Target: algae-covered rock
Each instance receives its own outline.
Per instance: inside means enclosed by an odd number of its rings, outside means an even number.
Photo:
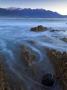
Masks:
[[[31,31],[38,32],[44,31],[47,30],[47,27],[41,26],[43,25],[39,25],[39,26],[31,28]]]

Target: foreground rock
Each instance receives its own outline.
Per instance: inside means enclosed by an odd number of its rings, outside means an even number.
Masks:
[[[4,60],[3,55],[0,54],[0,90],[10,90],[11,89],[9,85],[8,78],[6,74],[4,65],[3,60],[3,58]]]
[[[37,32],[41,32],[47,30],[47,27],[45,27],[41,25],[39,25],[39,26],[31,28],[31,31]]]
[[[33,65],[32,64],[35,60],[36,59],[36,55],[28,48],[26,46],[22,46],[21,51],[21,57],[25,62],[26,63],[29,65]]]
[[[59,80],[63,87],[63,90],[67,90],[67,53],[65,52],[62,53],[58,51],[54,50],[47,50],[48,52],[47,53],[49,57],[52,62],[55,69],[56,74],[56,78]]]
[[[53,85],[55,81],[55,80],[52,75],[53,74],[48,74],[50,73],[46,74],[45,74],[42,79],[42,83],[41,81],[42,84],[50,87],[53,86]]]

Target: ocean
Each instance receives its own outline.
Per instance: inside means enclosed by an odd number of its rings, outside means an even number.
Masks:
[[[67,52],[67,42],[65,42],[61,39],[66,38],[67,38],[67,18],[45,18],[47,19],[41,18],[0,18],[0,54],[4,56],[4,62],[6,66],[6,69],[8,73],[12,73],[11,74],[12,79],[15,79],[14,77],[18,78],[16,79],[18,80],[22,82],[21,85],[23,82],[26,88],[27,86],[27,90],[32,90],[32,89],[33,86],[34,89],[33,90],[42,90],[44,89],[41,89],[42,85],[38,82],[30,77],[29,78],[29,73],[27,72],[25,72],[26,67],[25,66],[21,61],[20,56],[21,47],[24,45],[27,47],[29,47],[35,54],[36,52],[37,58],[37,59],[36,63],[40,63],[44,61],[43,60],[45,60],[44,63],[44,65],[41,65],[40,68],[42,68],[43,71],[47,73],[52,73],[53,75],[54,71],[54,70],[50,62],[49,61],[48,57],[46,55],[46,50],[44,53],[43,48],[46,47],[52,49],[56,49],[57,51],[66,52]],[[48,28],[49,29],[43,32],[35,32],[31,31],[31,28],[35,26],[39,26],[37,25],[43,25],[43,26]],[[50,90],[62,90],[58,88],[60,87],[59,86],[56,82],[56,85],[53,87],[49,89]],[[45,89],[46,90],[48,90],[48,89],[49,88]],[[23,90],[25,90],[24,88]]]
[[[6,19],[5,17],[4,19],[0,19],[0,47],[6,46],[7,41],[13,41],[11,42],[16,41],[13,43],[21,42],[22,44],[21,40],[30,39],[35,39],[35,37],[37,41],[37,38],[39,42],[42,42],[42,43],[47,45],[48,44],[53,47],[52,43],[53,44],[58,43],[56,44],[58,49],[59,47],[60,49],[59,45],[59,43],[61,47],[62,45],[61,49],[67,50],[66,49],[66,47],[63,47],[66,46],[66,42],[65,44],[61,39],[61,38],[66,37],[67,37],[67,18],[57,18],[53,19],[55,18],[49,18],[45,19],[41,18],[43,19],[39,18],[40,19],[33,18],[35,19],[29,18],[31,19],[25,18],[17,18],[19,19],[15,18],[14,19],[10,18],[12,19],[8,18]],[[49,28],[50,29],[44,32],[37,32],[39,33],[31,32],[30,28],[38,25],[42,25]],[[45,41],[43,42],[40,40],[38,39],[41,39],[42,36],[44,36],[48,37],[49,40],[47,42]],[[54,29],[55,30],[59,30],[59,32],[55,31],[57,32],[51,32],[49,31]],[[57,37],[57,40],[54,38]],[[50,40],[52,39],[52,41]],[[53,40],[54,39],[56,40]],[[51,41],[51,44],[50,42]]]

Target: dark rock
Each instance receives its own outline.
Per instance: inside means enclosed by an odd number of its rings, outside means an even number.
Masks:
[[[65,42],[67,42],[67,38],[63,38],[61,39]]]
[[[28,40],[28,44],[29,43],[34,45],[38,43],[37,42],[33,40]]]
[[[51,29],[50,32],[61,32],[59,31],[65,32],[65,30],[61,30],[55,29]]]
[[[55,32],[60,30],[56,30],[52,29],[52,30],[49,31],[51,32]]]
[[[55,81],[55,78],[54,80],[53,75],[48,73],[49,74],[45,74],[42,79],[42,82],[40,82],[44,85],[49,86],[53,86],[53,85]]]
[[[47,30],[47,27],[41,26],[43,25],[39,25],[39,26],[31,28],[31,31],[38,32],[44,31]]]

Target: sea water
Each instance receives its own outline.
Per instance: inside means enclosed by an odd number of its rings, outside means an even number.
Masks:
[[[37,53],[38,57],[38,61],[36,62],[40,63],[43,59],[44,56],[45,60],[45,65],[43,69],[43,67],[39,67],[42,68],[45,72],[49,73],[47,72],[52,73],[54,73],[53,69],[50,63],[49,62],[48,57],[47,59],[45,52],[43,55],[43,52],[41,48],[42,47],[46,47],[50,48],[55,49],[62,52],[64,51],[67,52],[67,43],[62,40],[62,38],[67,38],[67,18],[45,18],[47,19],[41,18],[0,18],[0,54],[4,56],[5,58],[4,62],[6,63],[8,68],[9,72],[13,72],[19,80],[24,81],[25,85],[26,85],[27,89],[31,90],[32,87],[34,87],[34,90],[39,90],[38,86],[37,88],[37,82],[32,80],[32,78],[30,78],[24,70],[25,67],[24,66],[19,60],[19,49],[18,51],[19,46],[24,44],[25,45],[29,47],[31,49],[36,53]],[[48,30],[41,32],[35,32],[31,31],[31,28],[35,26],[39,26],[37,25],[43,25],[43,26],[48,28]],[[56,84],[56,88],[54,87],[50,89],[52,90],[59,90],[57,85]],[[33,45],[29,42],[31,41],[36,42],[36,45]],[[57,30],[53,32],[51,30]],[[29,85],[30,83],[30,87]],[[39,83],[38,85],[40,85]]]

